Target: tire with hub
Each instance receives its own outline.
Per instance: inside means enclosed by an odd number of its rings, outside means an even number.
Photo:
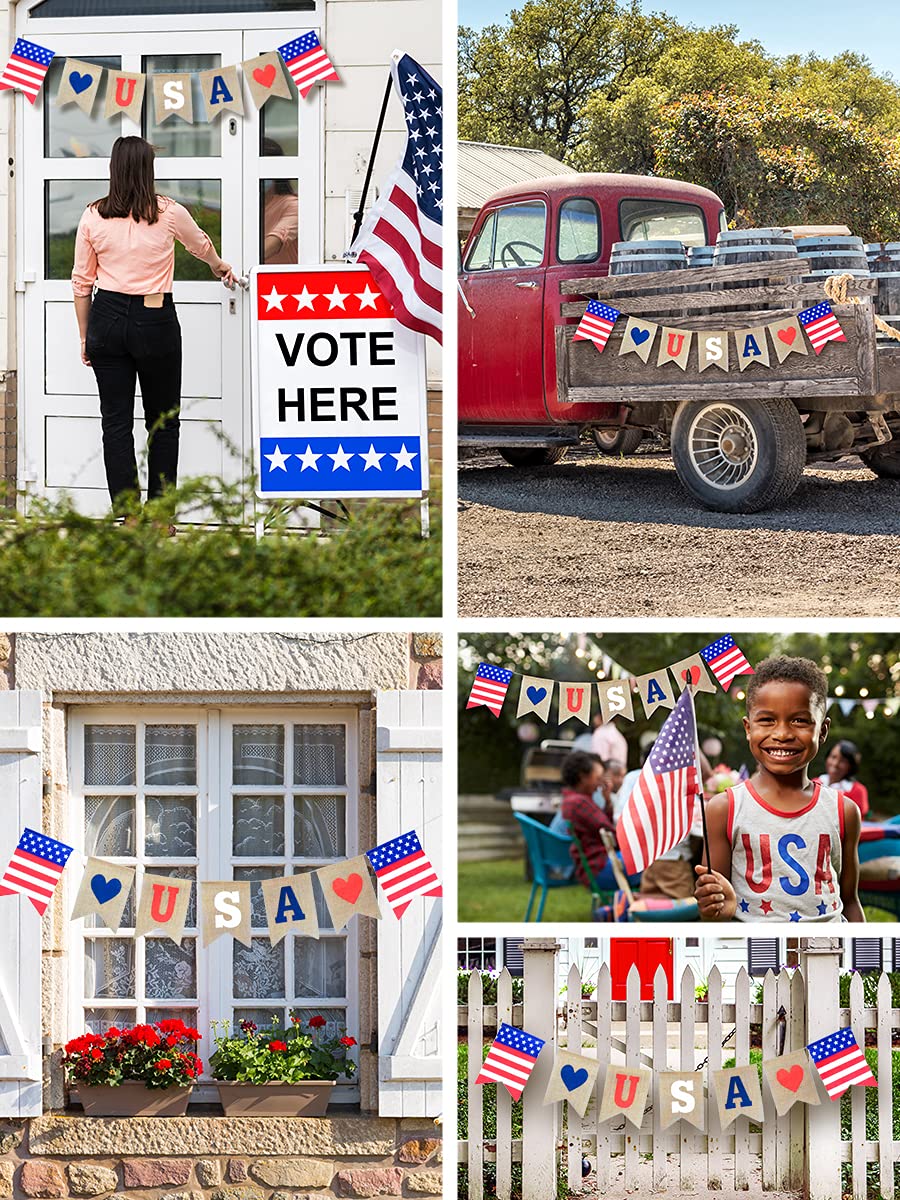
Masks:
[[[863,454],[863,458],[867,467],[881,477],[892,479],[900,479],[900,443],[892,441]]]
[[[499,447],[499,454],[511,465],[517,467],[534,467],[555,465],[564,458],[568,450],[568,446],[555,446],[551,447]]]
[[[634,454],[643,439],[643,430],[634,428],[622,428],[605,430],[595,429],[591,431],[592,438],[599,452],[606,455],[621,455],[626,456]]]
[[[711,510],[735,513],[749,513],[776,506],[790,497],[799,482],[806,460],[806,439],[799,413],[789,401],[778,398],[764,401],[745,399],[683,402],[676,411],[671,434],[672,455],[679,478],[690,494]]]

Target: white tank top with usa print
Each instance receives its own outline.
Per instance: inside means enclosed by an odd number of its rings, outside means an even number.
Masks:
[[[736,919],[746,921],[765,919],[784,922],[833,921],[843,919],[840,883],[842,865],[843,797],[834,789],[815,781],[809,805],[793,813],[783,813],[766,804],[749,782],[742,782],[729,791],[728,835],[732,850],[731,881],[737,896]]]

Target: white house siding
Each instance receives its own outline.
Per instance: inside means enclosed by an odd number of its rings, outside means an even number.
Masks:
[[[16,467],[15,304],[15,228],[14,179],[15,163],[13,114],[15,101],[8,91],[0,94],[0,481],[15,478]],[[8,0],[0,0],[0,34],[4,54],[14,41],[14,13]]]

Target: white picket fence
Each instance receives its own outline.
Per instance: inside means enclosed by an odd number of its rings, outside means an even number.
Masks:
[[[626,1001],[612,1001],[609,967],[602,966],[590,999],[582,999],[582,979],[577,965],[570,969],[565,997],[558,997],[551,940],[525,941],[524,1004],[512,1005],[512,979],[505,969],[499,978],[497,1005],[484,1005],[481,975],[471,973],[467,1001],[458,1014],[468,1038],[468,1137],[460,1141],[459,1162],[468,1167],[468,1195],[473,1200],[484,1198],[484,1164],[494,1163],[497,1200],[510,1200],[514,1163],[522,1162],[522,1200],[545,1200],[556,1195],[556,1175],[564,1161],[570,1192],[582,1191],[582,1154],[595,1169],[587,1185],[605,1195],[632,1191],[691,1192],[726,1189],[806,1192],[812,1200],[841,1200],[842,1164],[848,1163],[853,1200],[896,1197],[894,1164],[900,1159],[900,1142],[893,1139],[891,1030],[900,1026],[900,1010],[892,1009],[889,979],[880,977],[876,1008],[865,1007],[861,975],[851,980],[849,1009],[840,1009],[838,983],[840,956],[833,939],[808,939],[801,969],[766,974],[760,1003],[750,1001],[758,986],[742,968],[735,983],[733,1002],[724,1003],[719,970],[710,972],[708,1001],[696,1001],[694,972],[686,968],[670,1001],[663,969],[654,977],[654,1001],[641,1001],[639,972],[633,966],[626,983]],[[824,1096],[821,1106],[796,1105],[780,1119],[764,1083],[765,1121],[759,1126],[740,1116],[725,1132],[720,1129],[710,1073],[707,1077],[706,1133],[680,1121],[663,1131],[658,1122],[658,1079],[654,1079],[641,1132],[619,1119],[596,1121],[604,1079],[603,1068],[584,1119],[567,1102],[546,1106],[542,1103],[555,1045],[597,1057],[601,1064],[653,1066],[654,1070],[717,1070],[732,1058],[738,1066],[750,1063],[751,1026],[758,1026],[763,1060],[793,1051],[849,1022],[862,1046],[866,1030],[876,1030],[878,1055],[877,1140],[867,1140],[865,1088],[852,1088],[850,1137],[841,1140],[840,1105]],[[474,1084],[487,1043],[504,1020],[547,1040],[523,1097],[524,1138],[512,1139],[512,1101],[504,1088],[497,1087],[497,1137],[484,1138],[483,1088]]]

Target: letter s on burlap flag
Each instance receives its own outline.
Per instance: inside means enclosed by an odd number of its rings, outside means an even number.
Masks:
[[[868,1087],[877,1086],[877,1081],[870,1068],[852,1030],[848,1027],[843,1027],[832,1034],[808,1044],[807,1048],[831,1100],[837,1099],[852,1086],[859,1085]]]
[[[544,1040],[508,1024],[502,1023],[475,1081],[476,1085],[490,1083],[501,1083],[515,1101],[520,1098],[539,1054],[545,1044]]]
[[[705,1126],[705,1091],[702,1077],[699,1071],[693,1072],[660,1072],[658,1077],[659,1083],[660,1123],[662,1129],[666,1129],[679,1120],[683,1120],[702,1131]]]
[[[580,1116],[584,1116],[592,1095],[599,1068],[597,1059],[563,1050],[557,1049],[550,1077],[548,1081],[543,1101],[545,1105],[563,1100],[569,1102]]]
[[[19,840],[0,883],[0,896],[19,893],[27,897],[39,914],[44,915],[73,848],[26,826]]]
[[[199,886],[201,938],[206,947],[222,936],[229,935],[247,947],[251,946],[251,883],[247,881],[202,881]]]

